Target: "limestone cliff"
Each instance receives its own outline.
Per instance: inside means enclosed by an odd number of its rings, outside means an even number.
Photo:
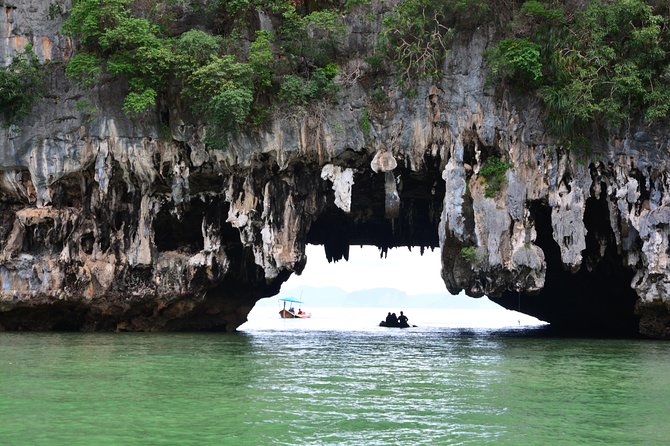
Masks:
[[[542,108],[532,97],[491,89],[483,56],[493,40],[493,29],[482,28],[455,39],[439,82],[420,84],[412,96],[385,78],[372,99],[365,59],[381,22],[351,15],[340,50],[350,56],[340,75],[341,90],[336,105],[313,105],[306,114],[287,115],[277,112],[265,127],[237,135],[226,150],[211,149],[203,142],[207,126],[193,120],[176,99],[145,120],[131,120],[122,113],[119,94],[125,85],[112,79],[86,92],[65,79],[60,63],[72,54],[73,43],[60,32],[60,18],[49,19],[49,0],[27,0],[3,5],[4,21],[0,25],[0,63],[6,63],[29,42],[42,62],[49,62],[48,93],[22,122],[0,128],[0,284],[0,328],[8,330],[235,330],[259,298],[277,293],[282,282],[305,266],[305,244],[323,244],[329,259],[347,258],[349,244],[374,244],[383,249],[400,246],[438,247],[442,251],[442,276],[449,291],[489,296],[509,308],[531,314],[566,329],[670,337],[670,263],[669,250],[670,210],[667,128],[632,128],[622,136],[593,141],[590,154],[576,155],[560,148],[543,127]],[[479,168],[492,156],[512,163],[500,190],[490,197]],[[82,97],[95,106],[95,114],[76,106]]]

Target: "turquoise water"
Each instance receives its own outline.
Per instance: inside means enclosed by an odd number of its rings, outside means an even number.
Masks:
[[[394,444],[457,445],[472,444],[633,445],[668,444],[670,437],[670,343],[650,341],[537,338],[524,330],[449,329],[441,328],[346,330],[306,330],[295,324],[269,330],[254,329],[238,334],[118,334],[0,333],[0,445],[387,445]]]

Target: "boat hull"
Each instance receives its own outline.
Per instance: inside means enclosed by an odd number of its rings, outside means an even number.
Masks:
[[[381,321],[379,325],[380,327],[397,328],[408,328],[411,326],[407,324],[400,324],[400,323],[393,325],[389,325],[385,322],[387,321]]]
[[[311,313],[294,313],[289,311],[285,309],[283,309],[279,311],[279,313],[280,317],[285,319],[300,318],[311,318]]]

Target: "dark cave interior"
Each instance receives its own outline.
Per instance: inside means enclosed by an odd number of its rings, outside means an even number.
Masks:
[[[312,225],[307,236],[307,243],[323,245],[329,261],[348,260],[349,245],[373,245],[379,247],[384,253],[388,248],[401,247],[435,248],[439,246],[438,228],[445,191],[445,183],[441,180],[439,170],[427,170],[420,174],[406,169],[398,168],[395,179],[400,205],[397,218],[386,218],[385,199],[385,175],[371,172],[357,175],[352,190],[351,211],[348,215],[333,205],[328,207]]]
[[[638,319],[633,312],[637,296],[630,286],[634,273],[623,266],[621,255],[617,251],[614,235],[609,225],[609,213],[605,196],[596,199],[592,197],[587,200],[584,221],[588,232],[582,265],[576,273],[567,272],[562,265],[559,245],[552,239],[551,210],[547,203],[536,202],[531,205],[531,213],[535,221],[537,232],[536,244],[544,251],[547,267],[545,286],[538,294],[530,295],[510,291],[491,299],[506,308],[520,311],[551,323],[552,329],[560,333],[596,335],[634,336],[638,329]],[[600,255],[601,246],[605,246],[604,255]]]

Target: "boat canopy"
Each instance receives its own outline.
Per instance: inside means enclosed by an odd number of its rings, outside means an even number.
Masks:
[[[292,297],[288,297],[286,298],[280,298],[279,300],[281,301],[297,303],[302,303],[304,302],[300,300]]]

